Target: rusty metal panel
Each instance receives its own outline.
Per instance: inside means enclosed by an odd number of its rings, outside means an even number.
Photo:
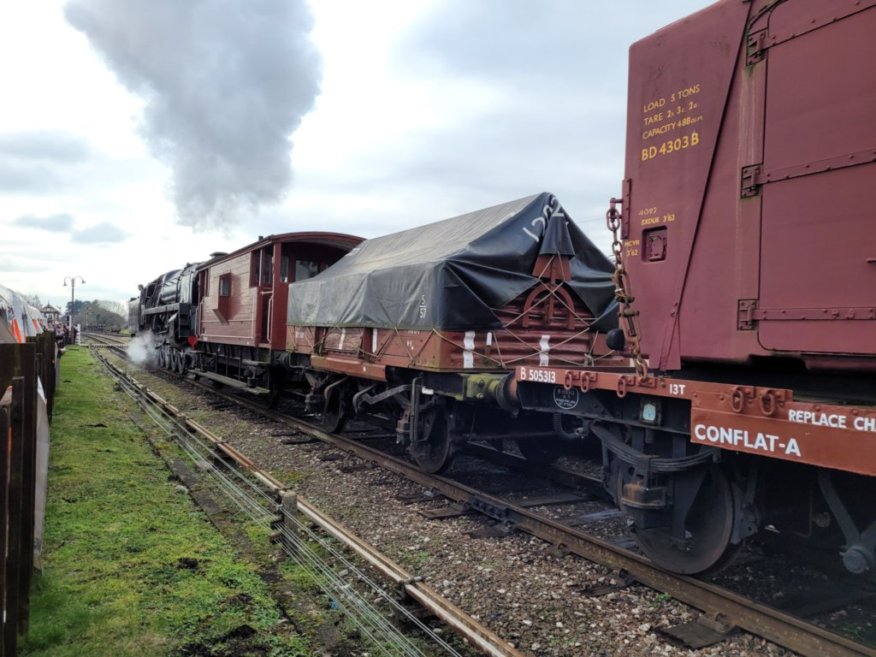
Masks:
[[[651,377],[643,381],[637,380],[634,372],[621,372],[543,367],[519,366],[513,372],[519,386],[550,386],[556,391],[569,391],[560,398],[565,402],[582,399],[589,390],[600,389],[623,396],[630,393],[687,400],[691,403],[690,442],[799,463],[827,467],[876,477],[876,406],[857,404],[834,404],[819,400],[796,400],[791,389],[749,386],[667,377]]]
[[[562,293],[562,286],[543,284],[495,312],[506,327],[501,329],[456,331],[379,328],[321,328],[288,326],[287,331],[287,350],[300,353],[312,353],[341,358],[356,358],[385,366],[436,371],[455,371],[476,370],[499,371],[511,369],[519,364],[582,366],[607,353],[604,336],[591,333],[587,328],[593,317],[579,299]]]
[[[680,308],[690,279],[689,270],[699,232],[702,209],[712,174],[716,150],[724,136],[725,118],[732,85],[739,64],[750,3],[721,1],[632,45],[630,52],[626,165],[630,201],[624,209],[624,222],[629,221],[629,237],[624,242],[622,257],[630,273],[632,291],[641,320],[643,351],[651,356],[651,363],[663,369],[678,369],[684,348],[679,337]],[[724,249],[708,253],[708,267],[729,270],[734,256],[725,241]],[[643,231],[664,228],[657,251],[645,249]],[[709,307],[693,302],[700,325],[718,324],[718,317],[709,315]],[[722,225],[732,231],[732,205],[722,207]],[[737,194],[732,174],[720,176],[721,183]],[[726,309],[715,308],[715,314],[735,315],[735,300]],[[730,155],[735,170],[736,149]]]
[[[760,184],[763,201],[760,308],[764,309],[757,330],[763,347],[776,351],[876,354],[876,321],[867,321],[876,303],[876,156],[876,44],[876,8],[849,5],[845,13],[831,3],[832,16],[828,19],[823,4],[807,1],[778,6],[770,16],[765,60],[767,79],[764,158]],[[821,312],[833,321],[812,321]]]
[[[793,401],[790,391],[773,389],[725,386],[725,390],[702,392],[692,399],[691,420],[691,442],[794,462],[810,464],[872,476],[876,475],[876,408],[868,406],[834,405],[809,401]],[[696,391],[696,384],[691,383],[691,389]]]

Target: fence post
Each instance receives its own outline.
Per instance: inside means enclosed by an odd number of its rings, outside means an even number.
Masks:
[[[298,524],[297,495],[291,491],[281,491],[280,495],[281,499],[281,525],[283,533],[280,540],[284,548],[291,553],[297,552]]]
[[[0,612],[0,657],[14,656],[16,630],[9,621],[6,614],[8,594],[7,567],[6,558],[9,535],[9,481],[8,477],[9,465],[9,449],[12,438],[12,430],[10,412],[12,389],[7,387],[7,381],[0,377],[0,392],[4,393],[0,399],[0,558]]]

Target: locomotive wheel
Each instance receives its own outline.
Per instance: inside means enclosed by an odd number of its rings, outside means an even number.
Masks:
[[[417,464],[425,473],[440,473],[447,469],[452,461],[453,447],[449,423],[445,409],[441,407],[436,407],[425,412],[422,429],[418,440],[410,445],[409,452]]]
[[[177,373],[184,376],[186,372],[187,368],[186,363],[186,356],[182,351],[177,351],[178,356],[177,363]]]
[[[163,369],[165,366],[165,354],[163,348],[159,348],[157,356],[158,367]]]
[[[638,546],[652,561],[674,572],[685,574],[702,574],[716,571],[728,564],[736,553],[739,546],[730,544],[734,518],[734,499],[733,490],[727,476],[721,468],[716,466],[709,469],[685,520],[685,534],[688,539],[683,546],[672,540],[666,529],[655,529],[637,530],[635,536]],[[618,490],[618,501],[622,497]]]

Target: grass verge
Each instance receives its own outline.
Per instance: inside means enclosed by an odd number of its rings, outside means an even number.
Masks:
[[[132,420],[140,412],[129,399],[117,390],[85,349],[73,347],[64,355],[53,423],[43,575],[37,577],[32,594],[30,631],[20,644],[20,655],[61,657],[86,655],[100,657],[184,655],[221,657],[234,655],[295,656],[312,654],[307,641],[285,622],[254,565],[243,559],[192,502],[185,489],[173,482],[162,460],[155,455]]]

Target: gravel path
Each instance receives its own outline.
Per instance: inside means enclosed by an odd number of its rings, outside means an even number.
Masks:
[[[423,499],[421,487],[321,443],[289,445],[290,429],[244,411],[216,408],[206,393],[176,384],[123,363],[141,382],[228,441],[259,465],[442,592],[445,596],[530,655],[557,657],[655,655],[680,656],[722,655],[734,657],[795,654],[752,635],[737,633],[722,643],[699,650],[683,649],[658,631],[694,619],[699,612],[637,584],[624,586],[610,570],[574,556],[557,554],[551,545],[519,532],[502,538],[475,538],[469,534],[485,526],[485,521],[476,515],[427,521],[418,511],[443,506],[444,501]]]

